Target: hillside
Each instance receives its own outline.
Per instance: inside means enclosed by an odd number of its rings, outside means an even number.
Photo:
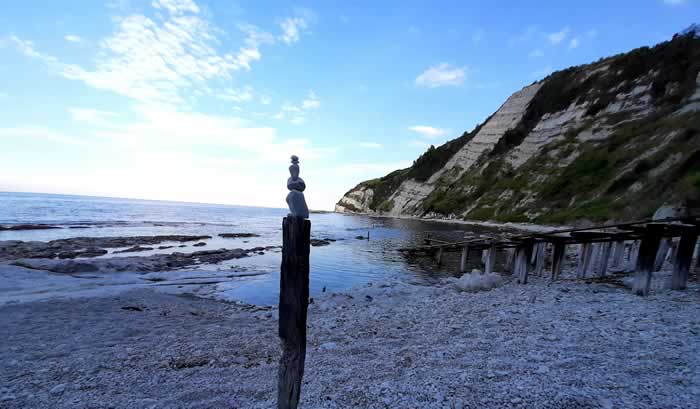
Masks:
[[[494,114],[473,130],[436,148],[432,147],[417,159],[411,167],[395,171],[383,177],[363,182],[346,193],[336,205],[336,211],[402,216],[431,217],[521,222],[555,223],[632,219],[650,216],[663,204],[681,204],[690,208],[700,208],[700,39],[692,29],[652,48],[644,47],[588,64],[559,71],[514,93]]]

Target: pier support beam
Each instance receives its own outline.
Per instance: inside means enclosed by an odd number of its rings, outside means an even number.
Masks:
[[[466,273],[467,264],[468,260],[469,249],[468,245],[465,244],[462,249],[461,253],[460,266],[460,273],[462,274]]]
[[[486,274],[492,274],[495,263],[496,255],[496,248],[495,243],[492,243],[488,249],[487,250],[485,265],[484,272]]]
[[[614,244],[613,255],[612,257],[611,268],[616,269],[621,269],[625,251],[625,241],[615,241]]]
[[[637,261],[639,257],[640,242],[637,240],[635,240],[630,247],[628,261],[626,266],[625,271],[629,272],[634,271],[637,265]]]
[[[669,251],[671,247],[671,238],[663,238],[660,242],[658,251],[656,257],[654,267],[654,271],[659,271],[661,270],[666,259]]]
[[[515,259],[516,253],[514,249],[512,248],[507,248],[506,251],[506,257],[505,270],[513,275],[514,271]]]
[[[577,269],[577,278],[585,278],[587,272],[590,268],[590,263],[592,256],[592,247],[591,243],[585,243],[581,245],[579,257],[579,263]]]
[[[534,275],[542,277],[545,263],[545,250],[546,242],[540,242],[535,245],[535,264]]]
[[[674,260],[674,267],[671,280],[671,289],[676,290],[682,290],[686,288],[688,276],[692,260],[693,255],[698,237],[698,231],[689,231],[682,234],[677,247],[676,257]]]
[[[521,244],[516,248],[516,252],[515,273],[517,274],[518,280],[520,284],[527,284],[528,275],[530,267],[530,262],[532,254],[533,242],[527,241]]]
[[[553,245],[554,246],[553,250],[552,269],[551,280],[555,280],[559,278],[563,264],[565,255],[566,245],[563,241],[555,241]]]
[[[438,252],[437,250],[436,261],[437,265],[440,266],[442,265],[443,251],[443,247],[439,247]]]
[[[612,242],[601,243],[602,248],[601,249],[600,257],[598,267],[598,272],[599,276],[603,277],[607,274],[608,264],[609,259],[611,250]]]
[[[644,234],[639,247],[639,255],[637,261],[636,272],[633,287],[633,292],[638,295],[643,296],[649,295],[650,287],[657,254],[659,249],[661,238],[652,226],[648,226]]]

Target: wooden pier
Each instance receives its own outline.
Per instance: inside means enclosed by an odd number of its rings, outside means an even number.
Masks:
[[[424,237],[424,245],[399,249],[399,251],[412,255],[428,255],[434,257],[437,264],[442,265],[444,253],[460,251],[460,272],[465,273],[470,255],[481,255],[484,273],[491,273],[494,269],[497,252],[505,253],[505,267],[522,284],[526,284],[530,273],[542,277],[549,263],[549,276],[553,281],[559,278],[569,246],[578,246],[578,263],[575,276],[581,280],[592,276],[603,277],[612,272],[631,272],[635,274],[633,293],[646,296],[650,290],[653,272],[660,270],[669,256],[673,266],[671,289],[685,290],[700,231],[700,216],[654,219],[581,228],[556,230],[524,234],[498,233],[466,237],[459,241],[449,241],[429,236]]]

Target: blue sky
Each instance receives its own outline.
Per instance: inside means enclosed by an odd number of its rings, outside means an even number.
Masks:
[[[411,164],[431,143],[437,145],[471,129],[498,108],[510,94],[555,70],[666,40],[700,16],[700,0],[587,1],[583,2],[543,1],[311,1],[295,3],[276,1],[172,0],[30,1],[5,3],[0,18],[0,191],[30,191],[284,207],[290,154],[299,154],[310,208],[330,210],[343,193],[361,181]]]

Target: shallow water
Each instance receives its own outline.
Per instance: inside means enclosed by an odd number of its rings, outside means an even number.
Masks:
[[[212,236],[203,247],[192,247],[197,242],[188,242],[184,248],[177,247],[170,249],[124,254],[140,256],[178,251],[187,253],[200,250],[226,248],[249,248],[261,246],[281,245],[281,223],[287,209],[279,209],[74,196],[18,193],[0,193],[0,224],[44,223],[64,227],[60,229],[24,231],[0,231],[0,240],[33,240],[44,241],[71,237],[126,236],[176,234]],[[431,260],[424,258],[409,259],[395,249],[412,244],[421,244],[426,231],[444,238],[460,239],[464,233],[485,230],[479,227],[413,220],[324,213],[315,213],[310,216],[313,238],[329,238],[338,240],[330,245],[311,249],[311,296],[326,291],[340,290],[367,282],[394,279],[430,284],[437,278],[456,274],[459,254],[448,254],[442,267],[437,267]],[[217,292],[224,298],[237,299],[256,304],[275,304],[278,298],[280,251],[269,251],[264,254],[214,265],[200,265],[196,269],[214,274],[222,272],[261,272],[266,274],[231,279],[218,285]],[[261,236],[252,238],[224,239],[216,236],[221,233],[254,233]],[[114,248],[106,257],[113,257]]]

